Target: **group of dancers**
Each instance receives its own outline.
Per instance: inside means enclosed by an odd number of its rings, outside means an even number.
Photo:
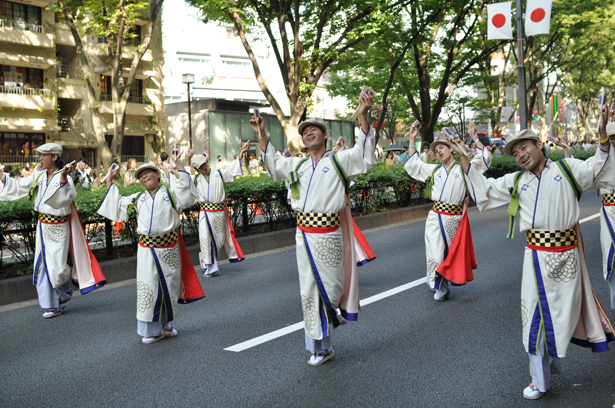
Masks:
[[[416,150],[417,126],[408,134],[410,159],[403,166],[410,176],[426,183],[426,195],[435,202],[425,224],[426,280],[437,301],[449,300],[452,285],[462,285],[472,280],[476,263],[466,208],[471,197],[481,211],[507,204],[510,217],[509,237],[513,236],[517,218],[527,241],[523,265],[521,304],[523,341],[530,360],[532,381],[523,391],[523,398],[538,399],[549,389],[552,374],[561,372],[560,362],[570,342],[599,351],[608,350],[607,342],[614,340],[613,328],[589,282],[580,228],[578,199],[585,190],[598,189],[602,195],[601,236],[605,279],[611,286],[611,307],[615,309],[615,244],[615,121],[599,127],[600,145],[594,156],[585,161],[568,158],[554,162],[547,158],[541,138],[529,129],[512,136],[504,151],[513,157],[523,170],[494,179],[483,176],[491,164],[491,154],[478,139],[473,123],[468,130],[478,149],[471,161],[463,142],[450,136],[433,142],[430,148],[441,164],[423,163]],[[249,122],[257,135],[266,172],[275,180],[287,182],[292,209],[297,212],[296,253],[307,350],[311,353],[308,364],[318,366],[333,358],[332,329],[349,321],[356,321],[360,308],[356,267],[376,257],[351,218],[348,193],[352,178],[375,167],[375,139],[367,116],[374,100],[370,91],[359,94],[360,129],[356,144],[347,150],[341,141],[333,152],[325,149],[329,135],[324,120],[316,118],[303,121],[298,128],[307,158],[278,155],[266,135],[264,121],[256,113]],[[242,147],[237,159],[228,168],[212,171],[205,154],[190,155],[191,164],[198,174],[192,176],[185,170],[180,153],[173,151],[178,176],[167,176],[168,186],[160,182],[164,167],[151,163],[142,164],[133,175],[146,190],[124,198],[113,181],[119,169],[113,165],[106,176],[108,191],[97,213],[117,222],[136,216],[139,241],[137,252],[137,332],[145,345],[179,334],[171,323],[177,316],[179,303],[189,303],[205,297],[181,235],[181,211],[198,203],[200,207],[199,224],[200,263],[207,277],[219,276],[218,255],[223,246],[231,263],[245,259],[234,235],[226,203],[225,185],[242,174],[240,158],[249,148],[249,142]],[[87,243],[73,202],[76,194],[70,175],[74,167],[61,162],[62,147],[49,142],[38,148],[42,171],[16,181],[5,176],[0,201],[18,200],[29,195],[40,218],[37,227],[33,281],[46,319],[60,315],[72,296],[71,281],[85,294],[104,285],[106,281]],[[67,263],[68,253],[73,259],[72,270]]]

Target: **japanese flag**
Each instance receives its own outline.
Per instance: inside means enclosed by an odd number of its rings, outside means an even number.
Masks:
[[[513,39],[511,20],[511,5],[512,1],[487,5],[488,11],[488,40],[501,39]]]
[[[528,0],[526,6],[525,29],[526,36],[532,36],[542,34],[548,34],[550,30],[550,20],[551,16],[552,0]]]

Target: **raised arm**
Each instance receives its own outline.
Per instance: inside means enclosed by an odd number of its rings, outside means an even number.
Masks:
[[[171,191],[175,200],[178,213],[180,213],[183,209],[191,207],[196,201],[196,196],[192,193],[196,190],[192,179],[182,163],[181,159],[182,153],[179,153],[175,158],[176,164],[178,171],[178,177],[172,177],[169,182]]]
[[[32,184],[36,179],[40,172],[35,172],[29,176],[18,180],[9,177],[5,174],[3,175],[4,187],[0,194],[0,201],[13,201],[18,200],[27,196],[30,188]]]
[[[250,142],[248,140],[240,150],[237,159],[233,160],[228,167],[219,170],[221,173],[225,183],[234,181],[235,177],[243,175],[241,163],[241,158],[243,154],[249,150],[250,146]]]
[[[369,123],[368,117],[368,113],[373,104],[373,93],[369,92],[359,94],[359,108],[358,108],[361,126],[359,132],[359,136],[353,148],[338,152],[336,155],[339,159],[341,165],[346,172],[347,177],[351,177],[365,173],[376,166],[375,155],[375,142],[374,133]]]

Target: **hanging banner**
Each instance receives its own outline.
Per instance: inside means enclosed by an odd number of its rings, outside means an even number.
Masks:
[[[526,36],[533,36],[543,34],[549,34],[550,30],[550,20],[551,16],[552,0],[528,0],[527,2],[525,16],[525,32]]]
[[[488,40],[503,39],[513,39],[511,19],[511,7],[512,1],[507,2],[490,4],[487,5],[488,13]]]

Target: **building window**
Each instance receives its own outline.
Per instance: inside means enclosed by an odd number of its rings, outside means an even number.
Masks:
[[[43,89],[43,69],[38,69],[28,68],[27,70],[26,83],[26,87],[30,88]]]
[[[101,96],[101,100],[103,100],[102,94],[109,97],[109,99],[103,99],[106,100],[110,100],[111,90],[111,76],[101,75],[100,84]]]
[[[135,26],[130,27],[128,31],[128,34],[133,34],[134,36],[135,37],[127,38],[125,42],[126,44],[131,46],[138,47],[141,43],[141,26],[137,25],[133,25]]]
[[[226,60],[222,60],[222,62],[224,65],[231,66],[251,66],[252,64],[251,62],[247,61],[242,61]]]
[[[144,156],[145,149],[144,136],[124,136],[121,148],[121,155],[126,156],[135,157],[139,161],[144,161],[139,159]],[[114,135],[105,135],[105,139],[107,144],[109,148]]]
[[[35,151],[35,149],[42,145],[45,139],[45,134],[39,133],[0,133],[0,155],[21,156],[26,156],[26,151],[28,151],[28,155],[39,155]]]
[[[5,1],[0,1],[0,19],[4,19],[4,25],[8,27],[12,26],[19,29],[28,29],[32,31],[41,31],[36,29],[36,27],[30,27],[30,25],[37,26],[41,26],[41,8],[39,7]]]

